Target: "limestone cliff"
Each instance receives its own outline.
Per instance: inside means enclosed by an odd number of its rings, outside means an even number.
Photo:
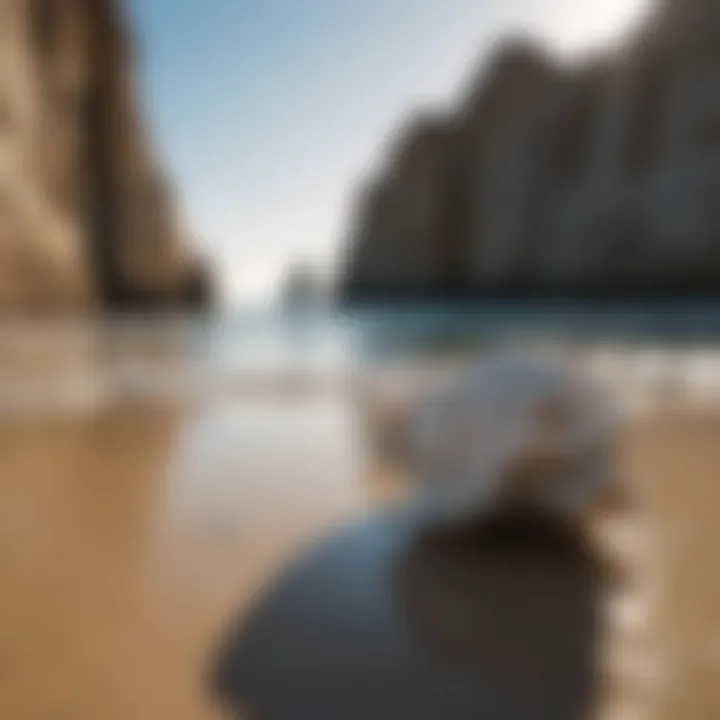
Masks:
[[[132,50],[119,5],[112,0],[1,0],[0,5],[0,312],[39,312],[191,306],[206,295],[208,277],[184,241],[166,181],[157,167],[135,103]]]
[[[578,66],[564,66],[530,43],[508,43],[494,58],[463,101],[444,117],[416,120],[401,139],[384,172],[372,182],[360,202],[341,291],[346,300],[511,297],[663,297],[720,295],[720,68],[720,3],[715,0],[661,0],[643,27],[613,51]]]

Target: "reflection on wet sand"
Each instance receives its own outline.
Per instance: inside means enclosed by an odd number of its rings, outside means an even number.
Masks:
[[[196,720],[219,717],[203,687],[203,672],[223,627],[242,598],[250,598],[300,542],[326,526],[355,513],[360,507],[348,417],[335,405],[316,403],[289,407],[238,401],[187,410],[120,407],[89,415],[35,417],[21,421],[5,419],[0,427],[0,718],[97,720],[175,718]]]

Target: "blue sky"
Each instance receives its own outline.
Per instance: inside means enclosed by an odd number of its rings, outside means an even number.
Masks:
[[[145,109],[163,163],[179,195],[187,225],[218,266],[225,296],[231,303],[264,300],[273,294],[285,268],[296,258],[331,268],[341,249],[355,184],[380,160],[389,137],[415,109],[446,104],[459,92],[471,71],[501,34],[532,33],[567,55],[608,41],[648,4],[645,0],[248,0],[129,0],[140,48],[139,65]]]

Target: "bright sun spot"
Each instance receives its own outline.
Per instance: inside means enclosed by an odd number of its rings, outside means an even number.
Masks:
[[[652,4],[652,0],[566,0],[566,5],[562,16],[557,23],[554,40],[563,52],[572,53],[610,43],[619,37],[638,20],[642,17]]]

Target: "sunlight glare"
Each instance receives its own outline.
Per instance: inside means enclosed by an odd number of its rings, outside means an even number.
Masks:
[[[594,0],[566,0],[563,14],[558,20],[555,40],[562,52],[573,54],[602,46],[622,38],[653,5],[652,0],[605,0],[601,2]]]

